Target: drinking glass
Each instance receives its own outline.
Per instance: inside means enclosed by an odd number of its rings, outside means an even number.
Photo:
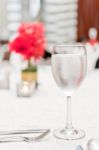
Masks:
[[[84,131],[79,129],[75,129],[72,124],[71,113],[71,97],[73,93],[79,86],[85,77],[87,70],[87,61],[86,48],[84,45],[78,44],[79,45],[75,44],[76,45],[57,45],[53,47],[52,55],[51,58],[51,62],[52,72],[54,79],[55,80],[57,85],[63,90],[66,95],[67,99],[67,120],[66,125],[64,129],[59,129],[55,130],[54,135],[56,137],[61,139],[70,140],[74,140],[82,138],[85,136],[85,132]]]

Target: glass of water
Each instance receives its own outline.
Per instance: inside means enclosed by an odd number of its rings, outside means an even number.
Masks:
[[[71,113],[71,97],[73,93],[79,86],[85,77],[87,70],[87,62],[86,47],[83,45],[79,44],[77,45],[57,45],[53,47],[53,50],[51,60],[52,73],[57,85],[63,90],[66,95],[67,99],[67,120],[66,125],[64,129],[56,129],[54,133],[55,137],[62,139],[69,140],[74,140],[83,138],[85,136],[85,132],[84,131],[79,129],[75,129],[72,124]]]

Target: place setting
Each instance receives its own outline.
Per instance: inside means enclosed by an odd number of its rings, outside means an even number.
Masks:
[[[46,143],[46,137],[50,135],[52,132],[53,137],[58,140],[62,140],[65,142],[71,143],[75,141],[78,141],[78,142],[75,143],[80,143],[79,140],[80,140],[86,137],[87,133],[88,132],[83,131],[83,129],[75,128],[74,127],[72,124],[71,111],[71,98],[73,94],[79,87],[81,83],[84,79],[86,77],[87,71],[87,61],[86,46],[80,43],[75,43],[77,44],[58,45],[54,45],[52,50],[51,61],[51,72],[55,81],[57,86],[62,90],[64,95],[66,95],[67,104],[66,108],[67,112],[67,116],[66,125],[63,129],[59,129],[53,130],[51,128],[39,129],[40,128],[31,129],[4,131],[0,131],[0,144],[5,143],[11,143],[15,142],[15,143],[19,142],[32,143],[45,141]],[[98,140],[96,139],[89,139],[86,143],[88,150],[98,150],[95,148],[98,148]],[[84,150],[83,146],[78,144],[75,145],[75,150]],[[27,90],[26,93],[24,94],[27,94]]]
[[[0,150],[68,150],[99,150],[99,75],[99,0],[31,0],[0,0],[0,75]]]
[[[44,137],[45,138],[50,132],[50,129],[30,129],[28,130],[20,130],[8,131],[4,131],[0,132],[0,143],[16,142],[28,142],[26,143],[38,142],[42,141]]]

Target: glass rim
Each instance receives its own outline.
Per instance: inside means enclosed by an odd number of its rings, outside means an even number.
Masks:
[[[82,49],[83,47],[84,51],[84,52],[87,56],[87,45],[79,42],[78,43],[74,43],[70,44],[72,43],[64,44],[54,44],[52,50],[51,54],[53,55],[57,50],[58,52],[58,49],[65,48],[67,49],[72,48],[79,48],[80,49],[81,48]],[[64,50],[63,49],[63,51],[64,51]],[[65,49],[65,51],[66,51],[66,50]],[[79,52],[80,54],[80,51]],[[60,55],[60,52],[59,53]],[[70,51],[70,53],[71,53],[71,52]]]

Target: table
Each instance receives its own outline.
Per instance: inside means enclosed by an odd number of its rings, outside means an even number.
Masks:
[[[56,85],[53,79],[50,66],[44,67],[46,66],[40,66],[39,69],[38,80],[39,84],[38,88],[35,93],[31,98],[18,98],[16,95],[16,83],[19,75],[16,72],[12,73],[11,78],[11,90],[7,91],[8,90],[0,90],[0,130],[5,130],[24,129],[37,127],[38,128],[50,128],[52,132],[46,137],[44,141],[37,143],[29,143],[29,144],[24,142],[14,143],[4,143],[0,144],[0,149],[5,150],[40,150],[74,150],[76,145],[77,145],[81,144],[85,149],[87,143],[89,139],[94,138],[99,138],[99,70],[95,70],[89,74],[88,74],[86,78],[80,87],[75,93],[72,98],[72,115],[73,123],[75,127],[78,127],[86,131],[86,137],[83,139],[75,141],[70,141],[70,142],[62,140],[59,140],[53,137],[53,131],[54,129],[64,127],[66,119],[66,99],[65,95]]]

